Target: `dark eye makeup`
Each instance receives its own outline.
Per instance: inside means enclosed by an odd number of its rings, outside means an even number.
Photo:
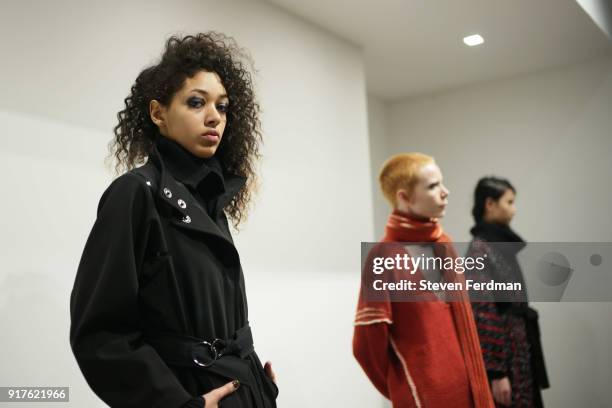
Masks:
[[[198,108],[203,106],[204,105],[204,101],[202,98],[196,97],[190,97],[187,102],[188,106],[194,108]]]
[[[189,107],[197,109],[203,107],[205,103],[205,99],[198,97],[191,97],[187,100],[187,104]],[[229,103],[221,103],[216,106],[217,110],[222,113],[226,113],[229,109]]]

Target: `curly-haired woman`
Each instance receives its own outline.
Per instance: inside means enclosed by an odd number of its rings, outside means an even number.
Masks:
[[[275,407],[278,391],[274,374],[269,363],[264,368],[255,352],[248,320],[244,281],[239,256],[231,238],[228,217],[236,228],[245,217],[255,183],[254,161],[258,158],[261,139],[259,107],[255,99],[250,72],[246,68],[248,57],[231,38],[212,32],[193,36],[171,37],[159,62],[139,74],[119,115],[110,154],[117,160],[117,170],[126,172],[112,182],[100,200],[95,223],[85,246],[72,292],[70,341],[76,359],[87,381],[96,394],[111,407]]]

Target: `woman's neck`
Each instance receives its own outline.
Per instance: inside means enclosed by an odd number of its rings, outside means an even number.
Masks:
[[[485,215],[482,220],[483,221],[488,224],[496,225],[498,226],[505,227],[509,227],[509,224],[504,222],[502,222],[495,218],[487,215]]]
[[[425,222],[430,222],[433,220],[429,217],[425,217],[415,213],[409,209],[407,208],[399,208],[399,207],[394,210],[399,213],[399,214],[416,221]]]

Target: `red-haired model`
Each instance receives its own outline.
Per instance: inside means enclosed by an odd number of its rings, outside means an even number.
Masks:
[[[367,301],[362,287],[355,322],[353,349],[354,355],[374,385],[383,395],[391,400],[395,408],[421,407],[434,408],[459,407],[491,408],[494,404],[489,390],[476,329],[469,301],[463,296],[460,301],[447,302],[439,299],[431,292],[429,300],[414,302]],[[448,200],[448,191],[442,183],[442,175],[439,168],[431,157],[416,153],[395,155],[384,164],[379,179],[383,193],[394,209],[387,223],[383,242],[422,242],[443,243],[448,255],[456,256],[449,237],[444,233],[438,219],[443,216]],[[460,279],[454,276],[449,279]]]

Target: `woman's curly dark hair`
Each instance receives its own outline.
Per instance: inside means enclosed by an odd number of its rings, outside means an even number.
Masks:
[[[247,182],[225,209],[226,213],[236,227],[246,216],[250,200],[256,184],[255,162],[260,156],[259,148],[261,141],[260,108],[255,98],[251,76],[246,64],[252,68],[252,60],[246,52],[238,46],[233,38],[217,32],[206,32],[182,37],[172,36],[167,40],[164,52],[159,63],[143,70],[138,76],[125,102],[125,108],[117,114],[119,123],[114,127],[115,139],[109,144],[110,156],[116,159],[115,169],[118,174],[129,170],[144,162],[153,148],[157,138],[162,137],[149,115],[149,105],[151,100],[155,99],[165,106],[169,105],[175,93],[181,89],[186,79],[192,77],[202,70],[217,73],[228,95],[230,105],[227,115],[227,122],[222,141],[215,154],[226,171],[247,178]]]

